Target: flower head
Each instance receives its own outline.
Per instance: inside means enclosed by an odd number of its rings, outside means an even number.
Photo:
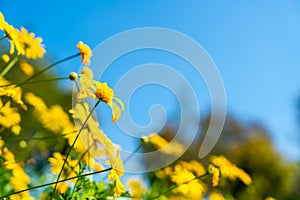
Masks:
[[[234,180],[237,178],[239,178],[244,184],[249,185],[252,183],[251,177],[243,170],[239,168],[228,160],[228,159],[223,156],[212,156],[210,159],[211,163],[215,166],[219,168],[221,175],[221,176],[226,177],[232,180]]]
[[[11,98],[14,102],[18,104],[25,110],[27,110],[27,106],[24,103],[21,98],[22,96],[22,91],[21,87],[16,87],[13,85],[9,85],[10,83],[9,81],[5,79],[0,77],[0,96],[6,96]]]
[[[98,99],[104,102],[110,106],[112,110],[112,121],[113,123],[120,118],[120,115],[121,113],[124,109],[124,105],[122,101],[119,98],[115,97],[114,98],[114,93],[112,89],[109,87],[108,86],[106,82],[102,83],[100,82],[96,82],[96,89],[95,94]]]
[[[114,94],[113,89],[108,86],[106,82],[104,82],[104,83],[93,80],[93,74],[91,69],[87,67],[83,67],[82,70],[81,74],[79,76],[80,78],[79,83],[81,84],[81,88],[77,94],[77,101],[80,101],[85,98],[88,97],[92,98],[96,98],[107,104],[111,107],[112,111],[112,121],[113,123],[120,118],[121,113],[124,109],[124,105],[122,101],[118,98],[114,96]]]
[[[39,37],[35,38],[35,34],[34,33],[30,33],[23,27],[21,27],[20,38],[20,40],[23,45],[23,47],[25,51],[25,57],[29,59],[31,59],[42,58],[45,52],[44,45],[41,44],[42,40],[43,39]]]
[[[20,40],[20,32],[19,30],[15,28],[11,25],[6,22],[4,17],[1,11],[0,13],[0,30],[4,31],[5,35],[9,40],[11,45],[10,48],[10,54],[13,54],[14,52],[15,47],[16,47],[18,55],[24,55],[25,53],[25,51],[22,43]]]
[[[92,52],[88,45],[85,44],[81,41],[79,41],[77,45],[77,47],[79,50],[81,57],[82,64],[83,63],[87,66],[91,65],[90,64],[90,59],[92,55]]]
[[[12,108],[11,106],[11,102],[9,101],[6,102],[4,106],[0,98],[0,125],[5,128],[12,128],[12,132],[13,130],[15,134],[19,134],[20,132],[19,124],[21,120],[20,114],[17,112],[17,108]]]

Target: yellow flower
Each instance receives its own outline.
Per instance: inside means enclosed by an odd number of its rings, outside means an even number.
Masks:
[[[1,57],[2,60],[6,63],[8,63],[10,61],[10,57],[6,54],[3,54]]]
[[[92,52],[88,45],[85,44],[81,41],[79,41],[77,45],[77,49],[78,48],[80,52],[81,58],[82,63],[86,65],[84,66],[89,66],[90,64],[90,59],[92,55]]]
[[[17,162],[15,160],[14,154],[6,148],[4,148],[2,152],[2,155],[5,160],[4,165],[5,168],[10,170],[14,169],[17,165]]]
[[[270,196],[269,196],[264,199],[265,200],[276,200],[276,199]]]
[[[110,106],[112,110],[112,121],[113,123],[120,118],[121,113],[124,109],[124,105],[122,101],[119,98],[115,97],[114,98],[114,93],[112,89],[109,87],[108,87],[107,83],[96,82],[96,86],[97,86],[95,93],[96,97]]]
[[[17,108],[12,108],[10,107],[11,103],[10,101],[7,101],[4,106],[0,98],[0,125],[5,128],[12,128],[12,131],[16,131],[13,133],[18,134],[20,133],[20,129],[13,128],[16,126],[19,127],[19,124],[21,120],[20,114],[17,112]]]
[[[195,173],[196,176],[201,176],[205,174],[206,172],[206,171],[202,164],[195,160],[192,160],[188,162],[182,161],[179,162],[181,166],[190,171],[194,173]]]
[[[28,188],[28,185],[30,181],[30,177],[24,172],[23,168],[19,165],[17,165],[12,171],[13,176],[10,180],[10,183],[13,187],[15,191],[19,191]],[[30,195],[29,191],[25,191],[16,195],[11,196],[11,199],[14,200],[32,200],[34,199],[30,197]]]
[[[60,105],[54,105],[49,108],[47,106],[43,100],[43,99],[37,96],[32,93],[26,93],[25,98],[25,99],[29,105],[30,104],[35,107],[34,113],[39,120],[45,128],[55,133],[68,132],[74,131],[75,129],[69,118],[68,114],[66,113]]]
[[[142,199],[142,196],[145,190],[144,189],[142,186],[142,182],[139,180],[131,179],[127,182],[127,186],[128,185],[130,189],[130,194],[135,198],[131,198],[134,200],[138,200]]]
[[[0,96],[5,96],[9,97],[15,102],[21,106],[24,110],[27,110],[27,107],[21,99],[22,95],[22,91],[21,87],[16,87],[13,85],[9,85],[10,83],[9,81],[5,79],[0,77]]]
[[[223,194],[218,191],[212,191],[209,195],[209,199],[212,200],[225,200],[225,197],[222,195]]]
[[[31,65],[24,60],[21,60],[20,63],[20,68],[23,72],[25,75],[30,76],[34,74],[34,68],[31,66],[33,65]]]
[[[239,178],[244,184],[249,185],[252,183],[251,177],[245,172],[232,163],[223,156],[212,156],[210,159],[211,163],[217,167],[218,167],[221,173],[221,176],[226,177],[227,177],[232,180],[234,180],[237,178]]]
[[[205,194],[206,189],[202,182],[199,180],[192,180],[185,184],[183,184],[178,187],[174,190],[175,194],[179,194],[185,197],[184,198],[184,199],[188,199],[192,200],[194,199],[201,200],[203,197],[204,192]]]
[[[15,191],[19,191],[27,188],[28,184],[29,184],[30,180],[29,176],[24,172],[23,168],[19,165],[17,165],[12,171],[13,176],[10,180],[10,182],[13,187]]]
[[[25,50],[25,57],[28,59],[33,59],[42,58],[45,52],[44,45],[41,44],[42,40],[43,39],[39,37],[35,38],[35,34],[34,33],[30,33],[23,27],[21,27],[20,40],[22,43]]]
[[[13,54],[14,52],[14,47],[16,47],[18,55],[24,55],[25,53],[25,51],[22,43],[20,40],[20,34],[19,30],[15,29],[12,25],[10,25],[6,22],[4,17],[1,11],[0,14],[0,30],[4,31],[5,35],[9,40],[11,45],[10,48],[10,54]]]
[[[2,156],[2,151],[1,150],[4,146],[5,144],[0,135],[0,156]]]
[[[192,172],[185,168],[181,165],[180,164],[176,164],[174,168],[174,171],[172,175],[171,176],[171,181],[177,184],[178,185],[180,185],[188,182],[189,181],[193,180],[195,177],[195,176]]]
[[[87,97],[93,98],[97,98],[96,97],[93,91],[91,91],[96,89],[94,85],[93,77],[93,73],[91,69],[87,67],[83,67],[82,70],[81,74],[79,75],[80,79],[79,78],[79,83],[81,86],[79,91],[77,94],[77,101],[79,102],[83,99]]]
[[[78,161],[76,160],[71,160],[71,158],[68,158],[65,166],[61,175],[61,178],[66,178],[75,177],[78,172],[79,172],[79,168]],[[50,169],[53,174],[59,174],[60,171],[63,165],[65,158],[66,157],[62,155],[58,152],[53,153],[53,157],[51,157],[48,159],[51,164],[51,169]],[[70,180],[74,182],[77,180],[75,179]]]
[[[113,123],[120,118],[121,113],[124,109],[124,105],[122,101],[118,98],[114,96],[114,92],[113,91],[107,84],[108,83],[103,83],[96,81],[93,80],[93,75],[92,70],[86,67],[83,67],[82,70],[81,74],[79,76],[80,78],[79,83],[81,84],[81,88],[77,94],[77,101],[80,101],[85,98],[88,97],[92,98],[96,98],[109,105],[112,111],[112,121]]]
[[[27,188],[30,181],[30,177],[26,174],[20,164],[16,162],[15,158],[13,153],[6,148],[4,148],[1,152],[2,145],[0,144],[0,154],[4,159],[4,163],[3,165],[5,169],[11,170],[12,174],[12,176],[10,179],[10,183],[15,191],[19,191]],[[10,199],[21,200],[25,199],[32,200],[34,199],[30,197],[30,195],[29,191],[27,191],[14,195],[11,196]],[[0,143],[1,143],[1,137],[0,139]]]
[[[124,172],[124,167],[122,161],[119,157],[119,151],[115,151],[114,145],[113,144],[109,138],[103,133],[103,131],[98,128],[99,126],[98,122],[91,116],[88,120],[85,127],[83,129],[80,137],[82,142],[87,145],[88,142],[90,147],[91,145],[90,151],[93,152],[93,155],[101,156],[106,155],[108,159],[107,163],[111,165],[113,169],[115,169],[119,176],[121,176]],[[89,107],[87,103],[80,104],[78,103],[72,111],[73,115],[73,119],[74,118],[80,121],[77,124],[76,122],[77,128],[81,128],[82,125],[86,119],[90,112]],[[75,133],[74,136],[76,136]]]
[[[151,134],[148,138],[149,142],[156,148],[160,150],[162,152],[166,154],[172,154],[176,156],[181,156],[184,151],[184,146],[178,142],[176,141],[172,141],[172,143],[168,143],[164,138],[159,135],[155,133],[153,134]]]
[[[109,174],[108,179],[112,181],[115,181],[116,184],[114,190],[114,196],[117,197],[119,196],[126,191],[124,186],[119,177],[117,170],[113,169],[111,169]]]
[[[218,186],[220,173],[219,169],[213,166],[214,165],[209,165],[208,170],[209,168],[209,171],[212,175],[212,186],[214,187]]]

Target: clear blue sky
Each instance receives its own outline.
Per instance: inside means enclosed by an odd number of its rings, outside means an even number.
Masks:
[[[224,81],[227,97],[227,111],[243,121],[254,121],[262,124],[271,133],[278,151],[290,158],[299,160],[300,155],[299,142],[299,130],[296,119],[296,101],[300,94],[300,2],[296,0],[238,1],[202,1],[198,0],[186,1],[171,0],[163,1],[154,0],[150,1],[131,0],[125,1],[94,0],[86,1],[61,1],[55,0],[47,2],[42,2],[30,0],[26,1],[16,0],[17,1],[0,0],[0,10],[4,13],[6,20],[16,27],[24,26],[43,38],[48,53],[54,60],[73,54],[76,50],[75,45],[80,39],[94,48],[102,41],[115,34],[129,29],[143,27],[160,27],[173,29],[192,37],[206,49],[217,65]],[[66,74],[71,70],[57,69],[59,73]],[[76,61],[74,70],[79,67]]]

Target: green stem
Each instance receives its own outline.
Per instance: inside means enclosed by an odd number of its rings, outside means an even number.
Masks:
[[[52,138],[57,138],[58,137],[56,134],[55,136],[51,136],[39,137],[33,137],[23,138],[9,139],[5,140],[5,142],[21,141],[24,140],[42,140]]]
[[[8,62],[7,66],[3,69],[3,70],[0,75],[0,77],[4,77],[7,73],[15,64],[19,59],[20,57],[16,55]]]
[[[24,83],[22,83],[22,85],[27,84],[37,83],[42,82],[55,81],[62,80],[66,80],[70,78],[66,77],[59,77],[59,78],[45,79],[41,80],[37,80]]]
[[[1,39],[0,37],[0,42],[6,38],[7,38],[7,35],[3,36]]]
[[[43,187],[48,186],[62,182],[68,181],[74,179],[92,175],[104,172],[109,171],[113,168],[111,167],[100,171],[98,171],[89,173],[80,175],[73,177],[67,178],[63,180],[53,182],[40,185],[31,187],[29,188],[18,191],[15,192],[7,195],[1,196],[0,199],[3,199],[8,197],[12,195],[18,194],[23,192],[35,189]]]
[[[50,69],[56,65],[57,65],[64,62],[74,58],[81,55],[79,54],[81,53],[76,53],[78,54],[75,54],[66,58],[60,60],[52,64],[51,64],[42,70],[33,75],[33,76],[18,84],[15,86],[19,86],[30,81],[31,80],[35,78],[41,74],[45,72]]]
[[[135,151],[126,157],[123,161],[124,165],[128,160],[130,160],[133,155],[139,151],[142,147],[141,143],[135,150]]]
[[[101,101],[102,100],[98,100],[97,102],[92,109],[84,122],[79,131],[74,141],[68,151],[66,155],[65,161],[64,162],[58,175],[57,180],[58,182],[61,175],[67,160],[79,136],[86,124],[89,118],[95,109]],[[53,195],[55,192],[57,186],[57,182],[54,187],[53,192],[51,197],[52,199]]]

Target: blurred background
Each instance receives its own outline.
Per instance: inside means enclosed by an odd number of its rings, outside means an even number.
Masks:
[[[120,32],[135,28],[150,27],[159,27],[172,29],[180,32],[192,38],[204,47],[216,64],[223,79],[227,97],[227,118],[222,135],[212,153],[226,155],[234,162],[253,176],[255,187],[246,189],[238,184],[229,188],[240,199],[251,199],[244,194],[252,194],[252,199],[261,199],[269,195],[275,196],[279,199],[300,199],[297,189],[299,185],[299,168],[300,158],[300,69],[299,65],[300,39],[300,2],[295,0],[277,1],[257,1],[245,2],[229,1],[223,2],[209,1],[136,1],[100,1],[96,0],[86,1],[64,1],[38,2],[30,0],[26,1],[17,0],[15,1],[1,0],[0,9],[8,22],[16,27],[24,26],[30,31],[43,38],[47,50],[46,59],[36,64],[37,68],[77,52],[76,45],[80,39],[93,48],[106,39]],[[186,64],[174,57],[160,52],[142,51],[122,58],[114,63],[103,79],[113,86],[121,75],[118,68],[123,65],[127,69],[140,64],[151,62],[165,63],[179,70],[185,71]],[[194,77],[192,72],[186,74],[187,79],[193,84],[198,97],[201,101],[201,115],[198,119],[200,126],[199,135],[193,146],[183,155],[182,159],[197,159],[197,153],[207,126],[210,114],[210,103],[209,94],[201,77]],[[153,92],[162,88],[150,88],[143,91],[139,91],[132,101],[133,118],[140,124],[148,124],[149,120],[147,110],[149,106],[161,100],[160,97],[145,101],[144,91],[153,96]],[[46,84],[40,88],[38,94],[50,100],[50,104],[58,103],[68,110],[72,104],[71,95],[72,83],[62,81],[54,85],[52,98],[47,98],[50,93],[45,91]],[[178,113],[176,101],[172,95],[159,102],[166,105],[168,116],[168,122],[161,134],[167,139],[171,139],[174,135]],[[79,58],[52,69],[48,76],[67,77],[70,71],[79,71]],[[10,73],[11,79],[20,78],[15,74]],[[112,136],[117,144],[120,136]],[[112,128],[104,125],[103,130]],[[136,144],[131,142],[132,150]],[[29,130],[31,124],[27,124]]]

